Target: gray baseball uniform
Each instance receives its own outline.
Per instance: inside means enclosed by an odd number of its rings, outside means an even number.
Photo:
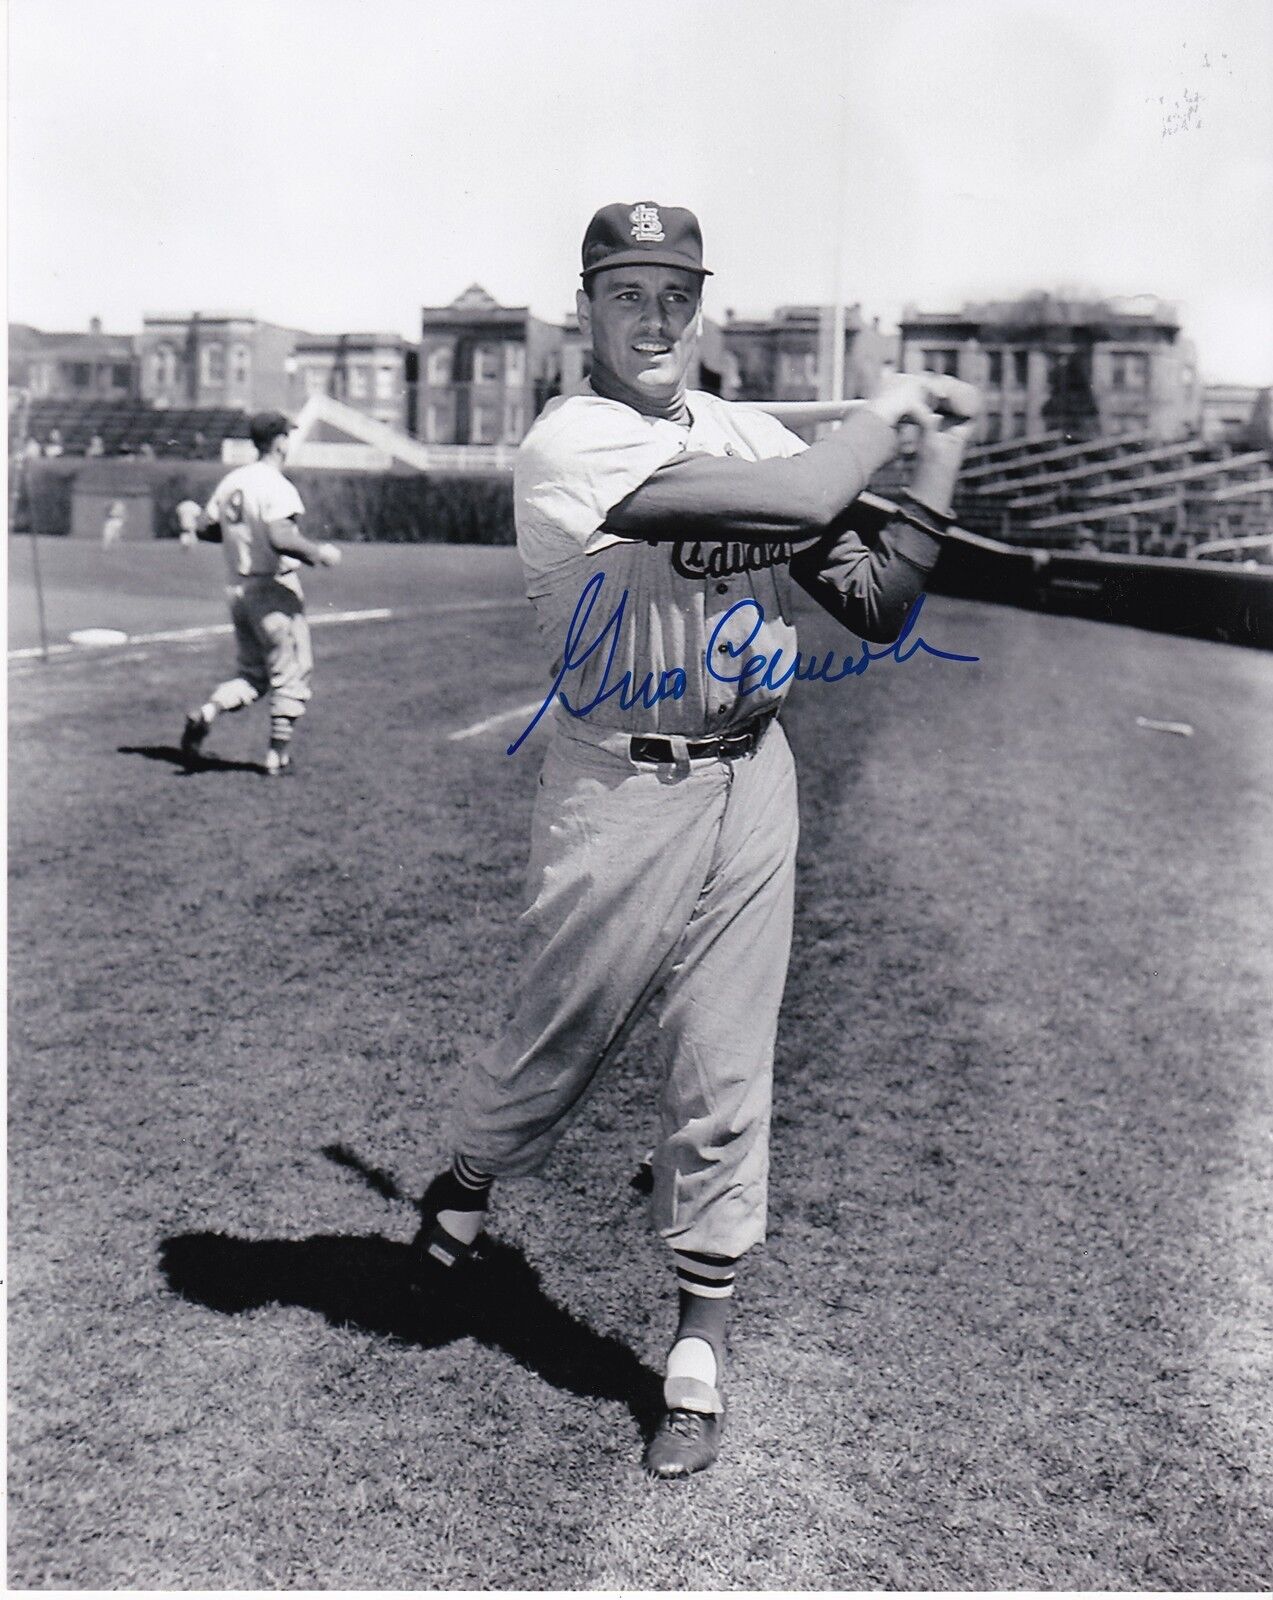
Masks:
[[[580,717],[558,705],[537,792],[528,879],[528,959],[509,1031],[467,1074],[454,1143],[482,1171],[502,1176],[530,1171],[544,1160],[598,1069],[615,1054],[648,1002],[656,1002],[665,1073],[653,1195],[657,1227],[676,1248],[735,1258],[764,1237],[773,1046],[790,950],[797,825],[796,774],[776,712],[787,690],[754,685],[740,670],[752,654],[795,651],[789,540],[649,543],[619,537],[604,526],[614,507],[683,452],[752,461],[799,453],[803,442],[760,411],[691,391],[688,424],[643,416],[630,407],[589,393],[548,405],[522,445],[514,481],[518,547],[555,678],[585,588],[600,579],[586,637],[602,639],[563,688]],[[856,424],[864,480],[893,452],[893,431],[873,417]],[[739,748],[695,754],[695,742],[736,735]],[[660,682],[671,692],[650,704]]]

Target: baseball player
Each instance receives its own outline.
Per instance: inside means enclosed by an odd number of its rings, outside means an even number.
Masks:
[[[492,1182],[540,1167],[599,1069],[617,1053],[642,1010],[656,1005],[664,1056],[660,1139],[653,1156],[653,1220],[673,1253],[680,1315],[667,1361],[663,1416],[643,1459],[655,1478],[682,1478],[715,1460],[723,1426],[726,1322],[739,1259],[765,1236],[772,1066],[777,1019],[790,951],[797,830],[796,775],[778,714],[790,680],[757,671],[756,660],[794,653],[793,579],[864,639],[895,640],[936,559],[977,398],[969,386],[933,376],[894,378],[830,437],[810,447],[761,410],[685,388],[701,322],[702,248],[698,222],[687,210],[645,202],[600,209],[584,234],[579,322],[593,349],[588,391],[548,403],[521,446],[514,481],[518,549],[555,682],[572,669],[555,707],[533,815],[526,918],[529,951],[510,1024],[495,1048],[466,1071],[453,1132],[453,1162],[424,1193],[416,1271],[471,1271]],[[895,450],[901,421],[923,428],[909,491],[901,506],[858,496]],[[579,612],[585,592],[594,597],[582,637]]]
[[[332,543],[313,543],[301,533],[296,521],[305,511],[298,491],[282,472],[292,425],[280,412],[263,412],[250,419],[250,435],[260,459],[233,470],[221,480],[200,517],[197,532],[199,539],[223,543],[230,580],[227,589],[237,648],[237,676],[218,685],[204,704],[187,715],[180,747],[187,766],[195,765],[212,723],[220,713],[241,710],[269,692],[271,721],[265,773],[276,778],[290,771],[293,727],[311,697],[312,651],[302,589],[296,572],[300,564],[334,566],[341,560],[341,549]]]

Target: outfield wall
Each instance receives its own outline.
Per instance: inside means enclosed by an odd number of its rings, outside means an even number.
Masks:
[[[1230,563],[1100,554],[1085,555],[1040,551],[1005,544],[955,529],[947,539],[931,587],[937,592],[1269,649],[1273,647],[1273,565],[1259,569]]]
[[[1225,562],[1040,551],[1011,545],[955,529],[947,540],[931,588],[948,594],[1265,648],[1273,648],[1273,565],[1260,569]],[[306,530],[313,536],[354,542],[443,543],[496,545],[513,543],[511,473],[340,472],[298,468],[292,472],[307,508]],[[184,497],[204,501],[225,469],[220,463],[161,460],[114,463],[153,497],[155,537],[176,537],[175,505]],[[66,458],[30,464],[30,491],[15,526],[54,536],[69,534],[76,475],[94,462]]]

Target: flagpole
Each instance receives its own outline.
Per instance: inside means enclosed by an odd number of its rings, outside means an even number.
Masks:
[[[48,646],[43,585],[33,501],[31,497],[27,456],[30,396],[28,391],[24,391],[19,402],[16,455],[13,459],[9,499],[9,529],[13,529],[24,486],[27,491],[26,497],[32,558],[33,578],[36,599],[41,659],[48,663]]]
[[[820,388],[824,399],[835,403],[843,399],[845,383],[844,349],[846,328],[844,278],[846,215],[847,97],[843,90],[838,97],[839,102],[835,138],[834,183],[835,190],[831,212],[833,232],[830,332],[828,340],[825,330],[826,316],[824,312],[824,335],[821,342],[828,358],[824,368]]]

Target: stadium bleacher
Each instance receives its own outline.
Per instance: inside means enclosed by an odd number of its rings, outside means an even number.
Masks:
[[[1031,437],[997,441],[974,446],[968,451],[967,464],[969,470],[988,463],[1010,463],[1022,456],[1032,457],[1037,451],[1068,443],[1068,436],[1060,432],[1051,432]]]
[[[993,481],[1006,481],[1035,472],[1042,467],[1052,468],[1063,461],[1076,467],[1107,458],[1130,454],[1150,448],[1155,441],[1150,434],[1124,434],[1065,444],[1014,457],[1009,460],[984,462],[980,457],[973,458],[961,474],[961,481],[966,484]],[[1043,438],[1031,443],[1043,444]]]
[[[27,435],[45,448],[55,430],[59,432],[64,456],[87,456],[94,437],[100,438],[104,456],[142,455],[148,448],[154,455],[187,459],[220,459],[223,439],[248,437],[248,418],[242,410],[227,408],[157,408],[145,402],[128,400],[34,400],[26,416]],[[10,449],[15,447],[16,416],[10,413]]]
[[[1266,535],[1273,531],[1273,477],[1268,450],[1238,451],[1229,445],[1190,438],[1163,443],[1143,433],[1058,444],[1055,435],[1020,441],[1010,456],[984,448],[971,454],[957,492],[956,511],[959,523],[970,531],[1011,543],[1055,549],[1096,549],[1111,553],[1187,555],[1193,548],[1218,539]]]

